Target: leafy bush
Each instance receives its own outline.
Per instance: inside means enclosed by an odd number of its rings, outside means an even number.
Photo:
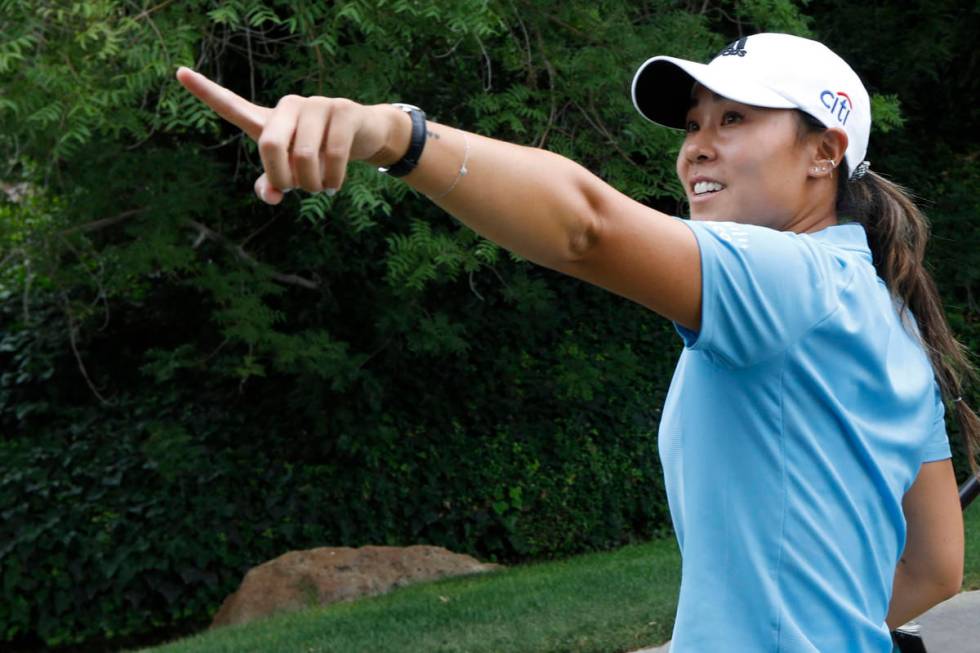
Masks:
[[[679,138],[640,119],[628,98],[629,75],[654,51],[703,60],[749,28],[821,34],[868,78],[879,127],[870,158],[931,201],[936,234],[931,253],[955,329],[976,349],[977,138],[962,131],[962,97],[975,97],[977,78],[967,64],[978,17],[954,3],[865,10],[858,3],[822,2],[802,10],[790,0],[678,3],[345,0],[331,3],[177,0],[142,9],[117,0],[77,3],[10,1],[0,18],[0,145],[4,154],[0,206],[0,645],[18,647],[116,646],[202,627],[248,568],[294,548],[428,543],[506,563],[564,556],[670,533],[655,439],[659,413],[680,343],[670,324],[634,304],[508,254],[368,166],[352,165],[344,190],[332,198],[292,194],[277,208],[259,204],[250,190],[259,170],[256,148],[194,99],[173,78],[178,65],[188,65],[267,107],[288,93],[350,97],[367,104],[405,99],[426,108],[433,120],[569,156],[629,195],[673,214],[684,213],[672,164]],[[898,26],[911,15],[916,20],[916,48]]]

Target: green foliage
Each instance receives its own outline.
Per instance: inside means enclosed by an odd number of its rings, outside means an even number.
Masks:
[[[808,0],[796,2],[792,0],[740,0],[732,3],[735,7],[735,15],[750,22],[758,31],[773,32],[784,32],[810,38],[814,37],[809,27],[813,20],[800,13],[800,5],[806,5]]]
[[[976,322],[978,177],[975,136],[962,132],[976,112],[977,79],[967,63],[978,18],[955,5],[863,8],[858,3],[710,2],[345,0],[331,3],[181,0],[138,5],[114,0],[73,3],[0,1],[0,182],[26,190],[0,207],[0,644],[119,646],[202,626],[249,567],[291,549],[330,545],[431,543],[504,563],[559,557],[670,533],[654,434],[679,343],[671,325],[630,302],[529,263],[460,225],[398,181],[355,163],[337,196],[290,194],[278,208],[258,203],[251,188],[262,167],[255,147],[175,82],[176,68],[186,64],[266,107],[288,93],[342,96],[367,104],[403,100],[422,105],[433,120],[569,156],[630,196],[677,215],[683,193],[673,173],[679,134],[655,127],[634,113],[627,86],[637,65],[656,52],[705,60],[735,38],[762,28],[822,37],[868,80],[877,130],[868,157],[929,200],[936,235],[930,252],[955,330],[974,351],[980,343]],[[920,26],[910,38],[903,20]]]
[[[31,631],[50,646],[121,637],[199,617],[210,609],[209,591],[237,582],[235,566],[241,562],[236,547],[254,545],[224,531],[233,527],[235,503],[229,498],[250,491],[246,488],[225,485],[221,496],[212,493],[220,489],[235,461],[228,459],[207,460],[182,427],[152,423],[134,424],[129,420],[87,421],[62,426],[62,438],[53,442],[3,442],[3,473],[0,477],[0,503],[6,534],[0,552],[0,573],[4,581],[0,615],[5,640]],[[140,449],[128,434],[144,430],[148,436]],[[226,525],[216,530],[201,529],[198,519]]]
[[[871,96],[871,104],[873,133],[889,133],[904,126],[904,119],[901,112],[900,100],[896,94],[884,95],[876,94]]]

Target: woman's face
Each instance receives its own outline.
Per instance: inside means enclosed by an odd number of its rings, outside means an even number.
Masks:
[[[784,229],[809,210],[812,199],[806,192],[807,173],[812,163],[812,154],[798,136],[798,118],[793,110],[759,108],[739,103],[717,95],[699,84],[695,84],[686,121],[686,135],[677,159],[677,173],[685,188],[693,220],[728,220]]]

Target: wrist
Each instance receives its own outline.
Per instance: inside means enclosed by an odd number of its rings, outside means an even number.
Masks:
[[[372,165],[383,167],[388,167],[401,159],[408,150],[411,142],[412,124],[411,117],[403,111],[389,104],[380,104],[372,107],[377,113],[377,118],[384,126],[384,143],[380,149],[366,161]]]

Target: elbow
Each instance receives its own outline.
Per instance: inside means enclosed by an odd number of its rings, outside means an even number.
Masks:
[[[937,596],[939,602],[944,601],[956,595],[961,591],[963,583],[963,576],[962,572],[957,574],[950,572],[933,575],[930,583],[933,589],[933,594]]]
[[[962,554],[956,557],[958,564],[954,564],[951,569],[949,569],[945,575],[945,588],[948,593],[947,599],[959,593],[962,588],[964,580],[964,557]]]
[[[576,262],[586,257],[588,253],[592,251],[600,236],[602,223],[601,216],[600,202],[595,185],[595,180],[590,173],[582,176],[578,184],[579,196],[576,211],[580,217],[576,229],[571,235],[569,244],[570,260]]]
[[[571,261],[578,261],[585,257],[593,248],[598,240],[600,231],[600,222],[595,213],[588,212],[583,220],[583,223],[571,237],[569,246],[570,258]]]
[[[964,566],[950,563],[942,566],[934,565],[930,568],[920,569],[905,567],[905,572],[911,575],[913,584],[919,587],[925,593],[932,597],[934,604],[942,602],[956,595],[961,591],[964,580]],[[901,562],[907,565],[907,561],[903,558]]]
[[[956,595],[961,591],[963,583],[963,574],[961,572],[958,576],[950,577],[943,585],[945,599],[951,598]]]

